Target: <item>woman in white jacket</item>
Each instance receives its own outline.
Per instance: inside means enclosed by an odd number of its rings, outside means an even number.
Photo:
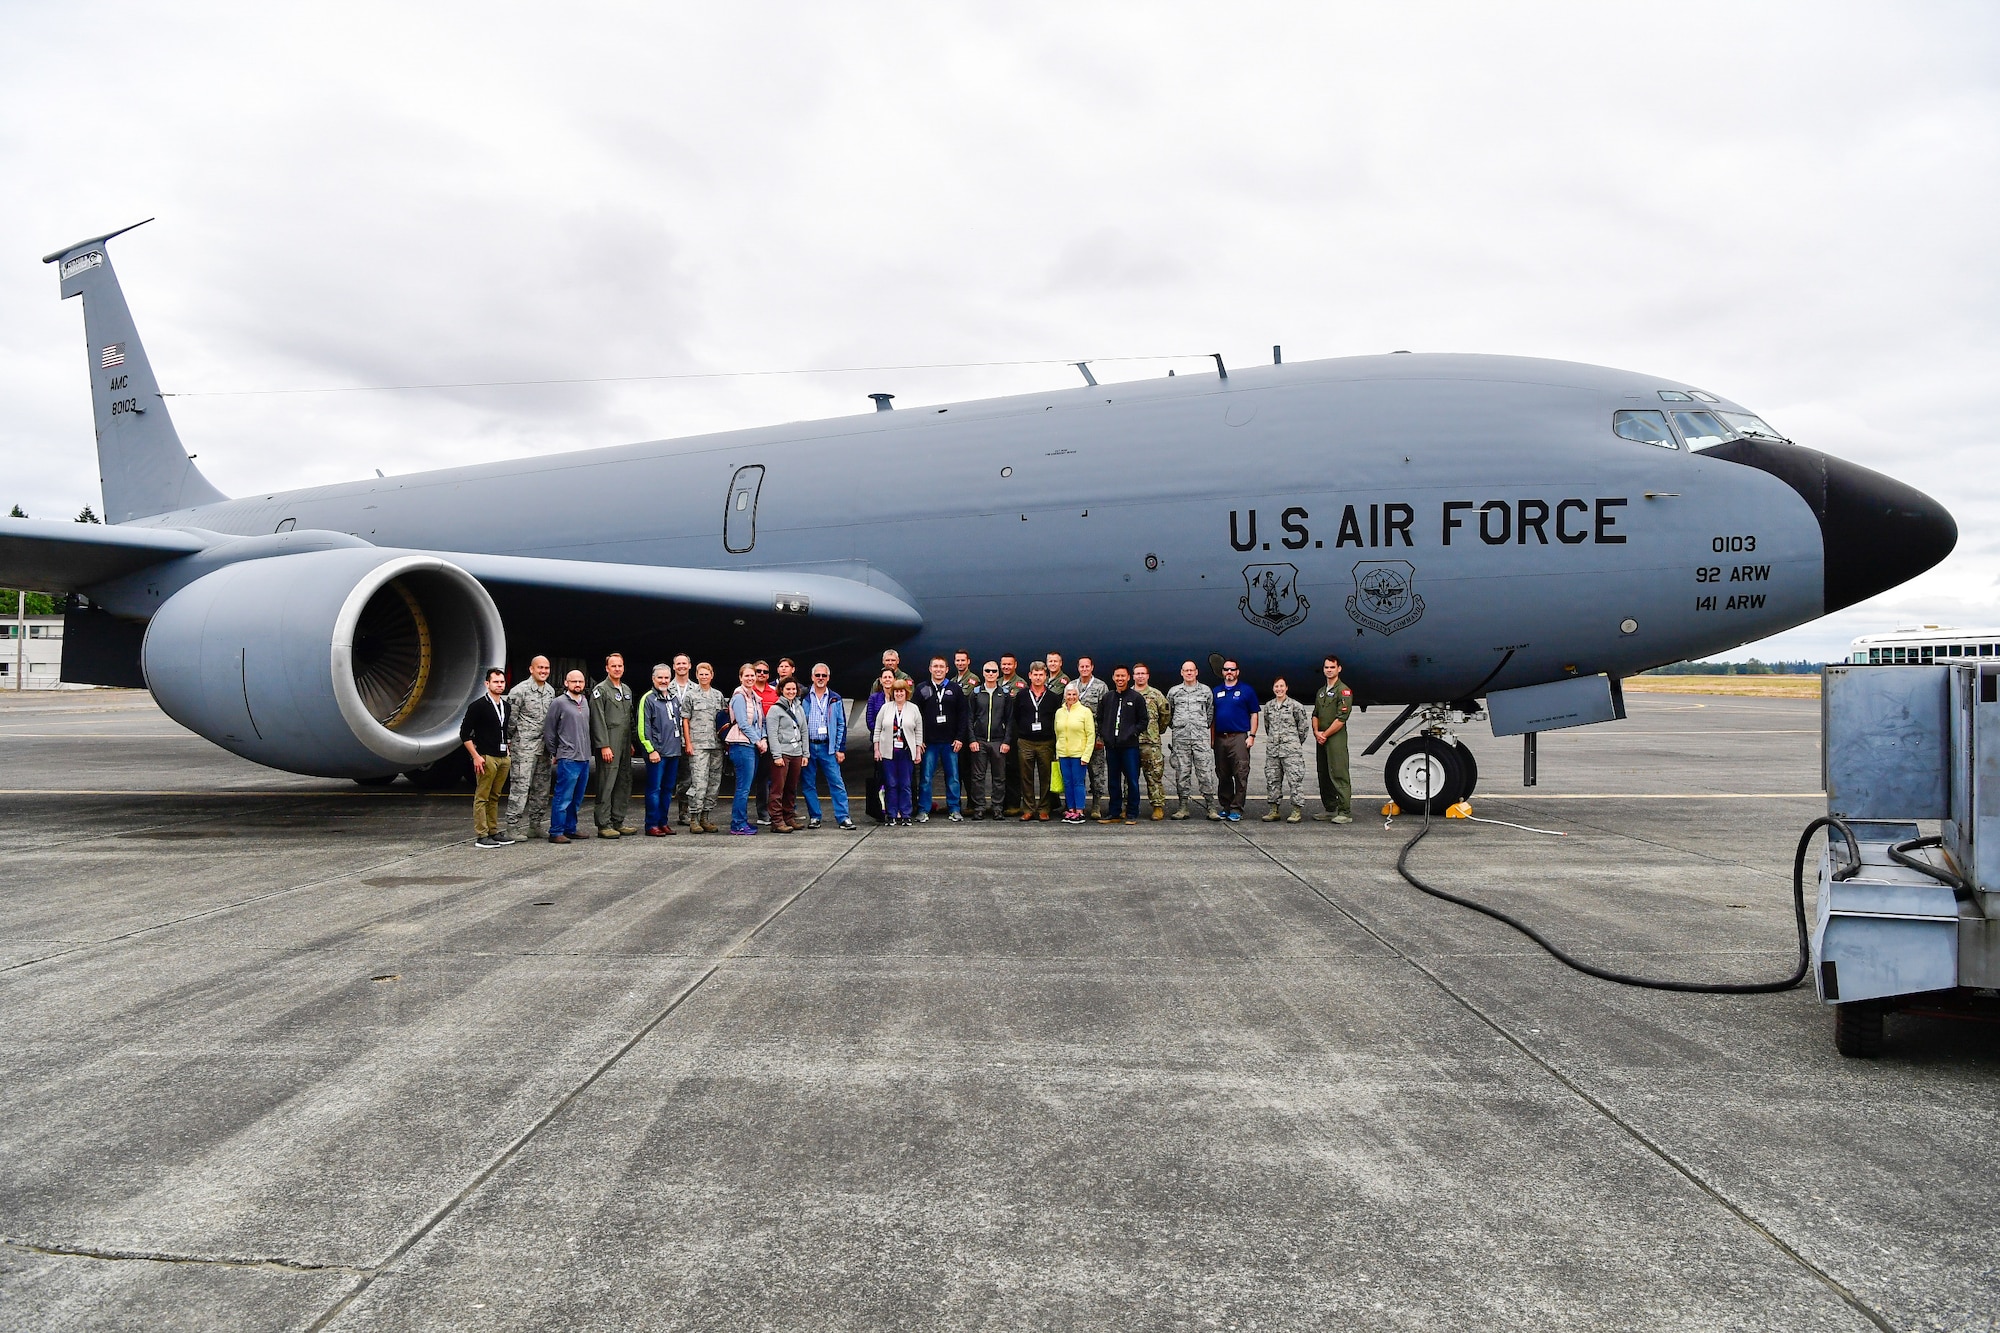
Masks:
[[[919,710],[909,702],[909,682],[896,680],[890,700],[878,711],[873,729],[874,753],[881,767],[886,787],[885,812],[889,826],[906,827],[911,824],[913,767],[921,760],[923,748],[922,719]]]

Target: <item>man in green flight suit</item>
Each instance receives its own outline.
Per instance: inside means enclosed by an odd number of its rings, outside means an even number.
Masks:
[[[1319,751],[1317,770],[1319,793],[1325,810],[1314,818],[1340,824],[1351,823],[1351,782],[1347,724],[1352,708],[1352,691],[1340,680],[1341,664],[1337,656],[1330,654],[1324,658],[1323,667],[1326,684],[1316,695],[1312,724]]]
[[[636,720],[636,694],[623,680],[625,664],[621,654],[613,653],[606,658],[606,677],[591,690],[588,701],[592,747],[596,753],[597,796],[593,814],[598,838],[611,838],[633,835],[640,831],[625,822],[632,789],[631,762]]]

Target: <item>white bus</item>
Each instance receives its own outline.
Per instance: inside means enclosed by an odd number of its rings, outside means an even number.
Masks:
[[[1899,629],[1887,634],[1861,636],[1852,641],[1847,662],[1854,664],[1915,664],[1948,663],[1975,658],[1990,658],[2000,655],[2000,629],[1970,630],[1947,626],[1925,625]]]

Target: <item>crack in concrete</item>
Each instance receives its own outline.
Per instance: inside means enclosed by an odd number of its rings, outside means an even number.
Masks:
[[[875,830],[869,829],[847,846],[830,862],[743,935],[616,1050],[509,1143],[456,1194],[410,1232],[376,1266],[356,1271],[359,1280],[307,1327],[306,1333],[319,1333],[355,1302],[375,1281],[441,1225],[492,1178],[513,1160],[531,1141],[695,994],[724,964],[736,958],[755,937],[849,857]]]
[[[1810,1259],[1702,1175],[1557,1066],[1440,976],[1331,896],[1290,865],[1238,829],[1230,830],[1246,845],[1421,974],[1483,1025],[1647,1152],[1820,1283],[1830,1293],[1881,1333],[1895,1333],[1894,1325],[1828,1271]]]
[[[353,1265],[314,1262],[279,1256],[196,1255],[154,1251],[116,1249],[86,1246],[67,1246],[34,1242],[16,1237],[0,1237],[0,1246],[32,1254],[54,1257],[78,1257],[99,1260],[260,1269],[289,1273],[310,1273],[331,1272],[358,1276],[380,1272]]]

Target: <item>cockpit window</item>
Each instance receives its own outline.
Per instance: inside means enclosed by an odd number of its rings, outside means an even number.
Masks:
[[[1717,414],[1740,435],[1749,437],[1783,441],[1785,438],[1757,416],[1751,414],[1725,411]]]
[[[1665,412],[1653,410],[1619,410],[1614,412],[1613,427],[1615,434],[1621,438],[1671,449],[1676,448],[1674,438],[1668,429]]]
[[[1657,395],[1662,401],[1673,402],[1684,402],[1691,401],[1689,394],[1676,390],[1660,390]]]
[[[1698,390],[1690,391],[1693,399],[1706,403],[1715,404],[1720,401],[1717,397],[1709,393]]]
[[[1669,414],[1687,447],[1692,450],[1719,444],[1736,436],[1736,432],[1722,423],[1715,414],[1706,411],[1679,409]]]

